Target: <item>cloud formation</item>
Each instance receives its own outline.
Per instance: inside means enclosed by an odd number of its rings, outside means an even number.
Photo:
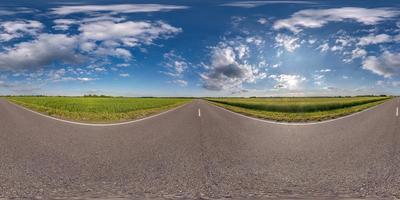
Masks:
[[[8,33],[12,34],[12,37],[19,37],[18,34],[23,33],[31,34],[37,37],[31,41],[17,43],[12,47],[0,53],[0,68],[8,70],[37,69],[56,62],[61,64],[64,63],[76,63],[83,61],[84,55],[93,54],[100,56],[111,56],[125,59],[129,59],[133,56],[127,47],[133,47],[143,45],[150,45],[154,43],[154,40],[162,38],[169,38],[183,30],[179,29],[161,21],[154,22],[144,21],[131,21],[119,22],[108,20],[104,21],[101,18],[101,21],[87,22],[80,25],[78,29],[79,33],[74,35],[60,34],[37,33],[44,27],[41,23],[36,21],[21,21],[5,22],[0,26]],[[71,24],[75,23],[75,20],[60,19],[55,21],[59,29],[64,29]],[[0,34],[0,39],[4,36]],[[9,40],[13,38],[5,38]]]
[[[386,20],[390,19],[396,16],[400,15],[400,11],[389,8],[371,8],[349,7],[343,7],[341,8],[319,9],[308,9],[299,11],[293,14],[290,18],[278,20],[274,23],[273,28],[277,30],[282,29],[287,29],[293,32],[297,33],[301,31],[305,28],[318,28],[322,27],[330,22],[341,22],[347,20],[353,20],[360,23],[367,25],[374,25]]]
[[[302,76],[298,75],[282,74],[278,75],[271,75],[268,77],[276,81],[277,83],[274,87],[274,88],[279,89],[283,89],[294,90],[298,89],[301,83],[307,80],[306,79],[306,78]]]
[[[368,70],[376,74],[384,77],[387,78],[395,76],[400,76],[400,53],[393,53],[386,51],[381,55],[379,56],[369,56],[363,61],[362,66],[363,69]]]
[[[253,83],[260,79],[266,78],[266,73],[261,71],[260,69],[253,65],[249,64],[246,58],[249,56],[249,51],[246,45],[242,44],[235,44],[231,45],[222,41],[219,45],[212,48],[211,56],[211,60],[210,64],[206,66],[206,72],[201,74],[201,78],[203,82],[203,87],[209,90],[213,90],[217,91],[226,90],[232,91],[241,90],[244,83]]]
[[[284,47],[288,52],[292,52],[301,46],[300,45],[298,42],[298,38],[291,36],[282,34],[278,34],[275,38],[277,48],[278,47]]]
[[[174,27],[164,22],[160,21],[154,23],[143,21],[129,21],[120,23],[111,21],[100,21],[96,22],[82,24],[79,28],[81,34],[82,39],[86,40],[99,41],[106,41],[110,43],[113,42],[124,45],[132,47],[141,44],[150,44],[156,39],[160,37],[166,38],[174,34],[181,32],[182,30],[179,28]]]
[[[270,4],[313,4],[313,2],[307,1],[275,1],[271,0],[269,1],[240,1],[228,3],[222,4],[222,6],[238,7],[245,8],[252,8],[260,6],[262,6]]]
[[[0,41],[9,41],[13,39],[22,37],[27,34],[30,35],[37,35],[44,27],[44,26],[41,22],[33,20],[17,20],[15,21],[9,21],[1,22],[0,25]]]
[[[36,69],[50,64],[57,61],[57,62],[76,63],[80,62],[83,58],[75,53],[75,49],[77,48],[78,42],[76,37],[69,36],[61,34],[41,34],[38,38],[32,41],[28,42],[23,42],[18,44],[4,52],[0,52],[0,69],[15,70],[28,69],[26,68]]]
[[[151,12],[168,11],[172,10],[183,9],[187,9],[187,6],[172,5],[154,4],[112,4],[110,5],[76,5],[56,7],[51,9],[51,13],[59,15],[66,15],[78,13],[87,13],[92,14],[90,13],[107,12],[112,14],[123,13],[130,13]]]

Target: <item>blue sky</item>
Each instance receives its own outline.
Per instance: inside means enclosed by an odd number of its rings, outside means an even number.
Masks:
[[[388,94],[400,95],[400,1],[203,1],[38,1],[0,1],[0,94],[26,94],[69,95],[100,94],[130,96],[306,96]]]

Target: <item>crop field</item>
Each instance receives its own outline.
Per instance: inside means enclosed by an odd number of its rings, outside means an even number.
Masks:
[[[19,97],[7,97],[10,101],[36,111],[52,116],[75,121],[92,122],[96,123],[113,122],[132,120],[141,118],[167,110],[178,106],[190,101],[190,99],[180,98],[137,98],[115,97],[23,97],[17,96]]]
[[[320,121],[335,118],[346,115],[366,109],[379,104],[391,98],[389,97],[313,97],[299,98],[295,97],[291,98],[283,98],[211,98],[207,99],[215,104],[233,111],[252,116],[265,119],[278,121],[295,122]]]

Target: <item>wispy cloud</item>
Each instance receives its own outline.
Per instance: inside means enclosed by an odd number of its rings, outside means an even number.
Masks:
[[[283,34],[278,34],[275,38],[276,43],[276,47],[284,47],[288,52],[292,52],[298,48],[300,47],[299,40],[297,37],[293,36],[291,36]]]
[[[167,11],[181,9],[187,9],[189,6],[174,5],[152,4],[112,4],[110,5],[72,5],[56,7],[51,9],[51,13],[59,15],[65,15],[77,13],[86,13],[107,12],[115,14],[118,13],[131,13],[148,12],[152,12]]]
[[[222,4],[222,6],[238,7],[245,8],[252,8],[260,6],[262,6],[270,4],[312,4],[315,2],[305,1],[236,1],[238,2],[234,2]]]
[[[286,74],[282,74],[278,75],[271,75],[268,77],[276,81],[278,83],[273,87],[277,89],[282,89],[295,90],[299,88],[301,83],[302,83],[307,80],[306,79],[306,78],[300,75]]]
[[[392,18],[396,16],[400,15],[400,11],[396,10],[392,8],[372,8],[346,7],[341,8],[319,9],[308,9],[299,11],[293,14],[290,18],[278,20],[274,23],[273,28],[277,30],[280,29],[287,29],[293,32],[299,32],[305,28],[319,28],[325,25],[330,22],[341,22],[345,20],[353,20],[360,23],[367,25],[373,25]]]

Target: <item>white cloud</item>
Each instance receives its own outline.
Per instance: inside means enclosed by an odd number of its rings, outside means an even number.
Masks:
[[[352,51],[351,54],[352,55],[351,60],[358,58],[362,58],[366,56],[367,54],[367,52],[365,50],[358,47]]]
[[[373,35],[365,36],[360,38],[358,43],[357,44],[357,45],[364,46],[373,44],[377,44],[381,43],[390,42],[392,41],[392,37],[390,35],[384,34],[381,34],[377,35]]]
[[[0,15],[12,15],[28,13],[32,13],[36,11],[37,10],[29,8],[23,7],[16,7],[12,9],[10,7],[6,9],[4,8],[0,9]]]
[[[222,4],[222,6],[238,7],[245,8],[252,8],[265,5],[272,4],[312,4],[312,2],[306,1],[278,1],[269,0],[265,1],[240,1],[228,3]]]
[[[274,23],[273,28],[278,30],[279,29],[287,29],[293,32],[299,32],[305,28],[319,28],[325,25],[330,22],[341,22],[347,20],[353,20],[360,23],[367,25],[374,25],[381,22],[392,18],[399,15],[400,13],[399,11],[389,8],[375,8],[367,9],[369,8],[349,7],[343,7],[341,8],[319,9],[308,9],[299,11],[293,14],[290,18],[286,19],[278,20]]]
[[[374,73],[384,77],[386,78],[396,76],[400,76],[400,53],[393,53],[386,51],[383,54],[378,57],[374,56],[369,56],[363,61],[362,66],[363,69],[369,70]]]
[[[265,18],[259,18],[257,21],[258,23],[263,24],[263,25],[268,23],[268,20]]]
[[[74,24],[78,23],[78,21],[73,19],[57,19],[53,21],[56,25],[52,27],[56,30],[68,30],[71,25]]]
[[[12,47],[8,47],[2,52],[0,52],[0,68],[9,70],[34,69],[40,68],[55,62],[62,64],[67,63],[77,63],[85,57],[89,59],[91,57],[82,55],[111,56],[122,58],[126,60],[131,59],[132,55],[128,48],[136,46],[149,45],[153,44],[156,39],[166,39],[182,31],[179,29],[161,21],[154,22],[146,21],[134,21],[120,22],[112,21],[101,21],[87,22],[80,24],[78,29],[79,33],[74,35],[37,33],[43,25],[40,22],[30,21],[14,23],[7,22],[2,25],[3,29],[10,33],[15,32],[15,33],[26,32],[30,34],[38,34],[33,40],[24,42],[17,43]],[[55,20],[55,24],[64,25],[69,26],[77,21],[66,19]],[[0,38],[8,37],[0,34]]]
[[[302,76],[298,75],[281,74],[279,75],[271,75],[268,77],[276,81],[277,83],[274,87],[274,88],[279,89],[283,89],[294,90],[298,89],[301,83],[307,80],[306,79],[306,78]]]
[[[206,72],[200,74],[203,82],[203,87],[209,90],[214,90],[218,91],[223,90],[228,90],[233,91],[242,89],[242,83],[253,83],[260,79],[266,78],[266,73],[259,70],[259,68],[248,63],[248,61],[244,58],[247,58],[249,53],[247,50],[243,51],[247,47],[242,47],[246,44],[238,44],[234,42],[230,45],[222,41],[218,46],[212,48],[211,56],[211,60],[210,64],[205,66]],[[239,46],[243,46],[240,48],[234,48]]]
[[[252,37],[247,37],[246,40],[247,43],[252,43],[256,45],[257,46],[259,46],[265,43],[265,42],[262,37],[256,36],[250,36]]]
[[[172,83],[180,85],[182,87],[184,87],[188,85],[188,82],[184,80],[180,79],[176,79],[178,80],[173,80]]]
[[[321,44],[321,45],[317,47],[317,50],[320,50],[320,52],[326,52],[326,51],[330,49],[328,48],[330,48],[328,43],[323,43],[325,44]]]
[[[106,21],[120,22],[126,20],[126,18],[122,17],[117,17],[105,15],[101,15],[99,16],[86,18],[80,19],[57,19],[52,22],[55,24],[52,29],[59,30],[67,30],[73,25],[78,25],[91,22]]]
[[[314,84],[319,85],[319,86],[323,84],[324,82],[325,75],[321,74],[315,74],[313,75],[314,83]]]
[[[94,71],[99,72],[103,72],[107,71],[105,67],[96,67],[95,66]]]
[[[171,51],[169,52],[164,54],[163,56],[165,60],[165,61],[163,64],[163,65],[166,70],[164,73],[163,71],[163,73],[176,78],[182,77],[184,73],[188,68],[189,67],[189,63],[183,58],[175,53],[175,51]]]
[[[83,82],[86,82],[93,81],[97,80],[97,78],[83,77],[78,77],[73,79]]]
[[[36,39],[32,41],[28,42],[23,42],[16,45],[12,48],[8,49],[4,52],[0,52],[0,68],[11,70],[15,70],[31,68],[38,68],[50,64],[55,61],[58,61],[70,63],[76,63],[82,61],[82,57],[76,54],[75,50],[78,44],[78,40],[76,38],[61,34],[42,34]]]
[[[121,48],[109,48],[99,47],[94,51],[93,51],[95,54],[105,56],[113,56],[126,59],[130,59],[132,56],[132,54],[128,50]]]
[[[278,34],[275,38],[277,48],[278,47],[284,47],[288,52],[292,52],[300,46],[298,43],[298,38],[287,35],[282,34]]]
[[[325,73],[333,71],[332,70],[328,68],[326,69],[317,70],[316,72]]]
[[[118,66],[116,67],[128,67],[131,65],[128,63],[121,63],[116,65]]]
[[[309,39],[308,42],[309,44],[313,44],[318,40],[314,39]]]
[[[82,50],[100,55],[105,55],[114,56],[126,59],[130,59],[132,55],[130,51],[123,47],[131,47],[143,45],[143,44],[148,45],[153,44],[154,40],[164,38],[168,38],[182,31],[181,29],[172,26],[164,22],[160,21],[154,23],[145,21],[129,21],[125,22],[105,21],[94,21],[96,22],[83,23],[78,29],[81,33],[79,36]],[[97,41],[99,45],[95,45]]]
[[[84,77],[76,76],[78,77],[72,76],[68,76],[72,74],[71,73],[77,74],[79,73],[74,73],[74,71],[63,69],[65,68],[60,68],[62,69],[53,70],[49,70],[47,74],[47,80],[54,82],[61,82],[74,81],[85,82],[94,81],[98,79],[96,78],[88,77]],[[41,74],[40,74],[37,76],[41,76]],[[79,74],[81,74],[80,72]],[[38,79],[37,77],[36,79]]]
[[[331,51],[341,51],[345,48],[342,46],[335,45],[331,47]]]
[[[319,86],[324,85],[325,85],[325,74],[331,72],[332,72],[332,70],[328,68],[324,69],[322,69],[314,71],[316,72],[316,73],[312,75],[313,81],[314,79],[314,84]]]
[[[121,77],[125,77],[125,78],[130,76],[130,74],[128,73],[122,73],[118,75]]]
[[[161,21],[154,23],[142,21],[134,22],[136,21],[130,21],[118,23],[111,21],[99,21],[97,22],[83,24],[79,27],[79,31],[81,31],[81,36],[84,40],[101,41],[110,41],[123,44],[127,46],[136,46],[142,43],[146,44],[150,44],[156,39],[162,37],[167,37],[177,33],[181,32],[181,29],[172,26],[168,24]]]
[[[0,41],[8,41],[17,38],[23,37],[25,34],[34,35],[38,34],[43,28],[44,27],[42,23],[38,21],[30,20],[19,20],[15,21],[9,21],[1,22],[0,25]]]
[[[187,6],[172,5],[154,4],[113,4],[109,5],[83,5],[63,6],[51,9],[53,14],[64,15],[72,14],[77,13],[93,13],[100,12],[121,13],[129,13],[148,12],[152,12],[167,11],[181,9],[187,9]]]

